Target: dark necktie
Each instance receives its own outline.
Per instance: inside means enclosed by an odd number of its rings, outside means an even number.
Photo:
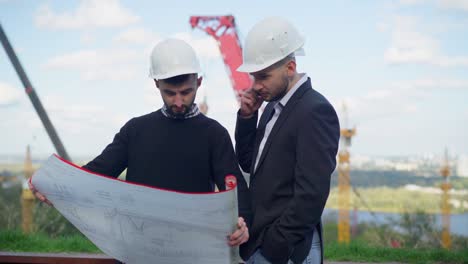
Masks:
[[[274,105],[272,102],[271,108],[267,106],[265,109],[265,111],[262,116],[266,118],[261,118],[261,119],[258,126],[256,134],[255,144],[254,151],[251,168],[253,173],[253,171],[255,166],[255,164],[259,150],[260,144],[264,136],[266,126],[270,120],[271,120],[274,115],[275,111]]]

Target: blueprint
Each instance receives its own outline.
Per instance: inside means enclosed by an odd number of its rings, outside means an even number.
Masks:
[[[227,237],[237,226],[237,207],[236,188],[221,192],[194,194],[170,191],[138,185],[88,172],[53,154],[31,178],[32,184],[51,201],[56,209],[74,225],[92,242],[106,254],[125,263],[131,264],[136,263],[207,263],[218,264],[239,262],[238,249],[227,246]]]

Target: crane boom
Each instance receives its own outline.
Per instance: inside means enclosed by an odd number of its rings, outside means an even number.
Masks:
[[[5,33],[1,24],[0,25],[0,39],[5,50],[21,81],[25,89],[26,93],[30,99],[50,138],[58,154],[66,160],[71,160],[67,153],[63,145],[42,104],[38,96],[32,86],[24,70],[11,45]]]
[[[248,73],[238,72],[237,69],[242,63],[242,50],[238,35],[234,17],[231,15],[226,16],[190,16],[190,23],[192,28],[198,28],[204,31],[215,39],[217,42],[229,75],[235,93],[238,100],[241,92],[252,87],[253,82]]]

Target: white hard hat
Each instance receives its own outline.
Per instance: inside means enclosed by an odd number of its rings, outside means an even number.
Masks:
[[[192,47],[183,40],[170,38],[158,43],[152,50],[150,58],[150,72],[149,76],[154,79],[165,79],[184,74],[201,73],[201,68],[195,52]]]
[[[303,47],[305,40],[299,33],[293,25],[286,20],[280,17],[269,17],[259,22],[251,29],[246,38],[245,44],[243,48],[243,63],[237,70],[237,71],[250,73],[262,70],[270,66],[293,53],[296,55],[304,55]]]

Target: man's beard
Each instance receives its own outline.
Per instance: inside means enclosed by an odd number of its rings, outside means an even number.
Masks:
[[[190,108],[184,105],[181,107],[183,107],[183,111],[179,112],[176,112],[173,110],[174,106],[167,106],[166,104],[167,110],[167,112],[172,116],[178,119],[183,119],[186,114],[188,113]]]
[[[283,78],[283,82],[281,86],[282,87],[283,87],[278,94],[270,99],[269,102],[275,101],[279,101],[281,99],[286,95],[290,82],[287,76],[284,76]]]
[[[189,113],[192,108],[194,104],[195,98],[194,98],[192,102],[187,106],[188,105],[182,105],[183,111],[179,112],[174,111],[173,107],[174,108],[176,108],[174,105],[170,106],[165,102],[163,103],[165,104],[167,113],[173,117],[177,119],[184,119],[187,114]]]

